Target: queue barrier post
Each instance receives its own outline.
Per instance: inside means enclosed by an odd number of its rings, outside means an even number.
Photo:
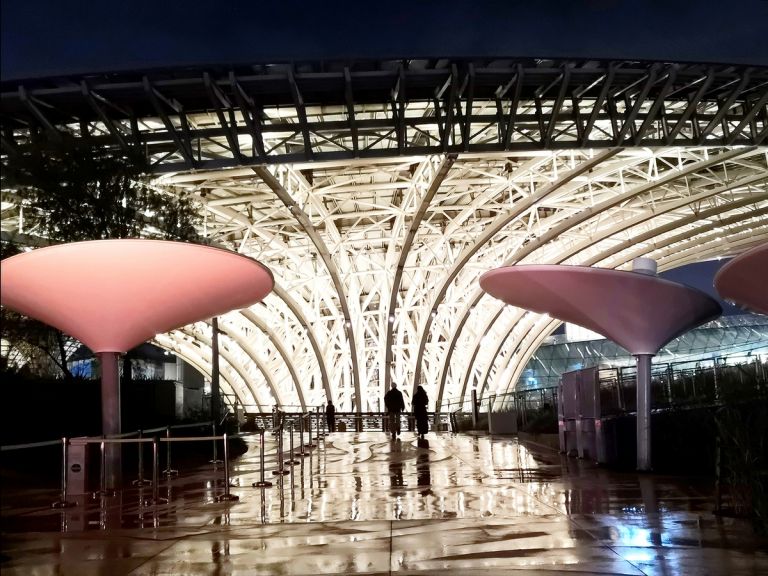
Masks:
[[[138,470],[137,479],[132,482],[132,484],[139,487],[151,484],[151,481],[144,478],[144,468],[143,457],[144,449],[142,440],[143,438],[143,431],[139,429],[138,434],[139,443],[137,443],[138,449]]]
[[[308,439],[307,448],[310,449],[315,448],[315,444],[313,443],[312,426],[312,420],[313,412],[307,412],[308,422]]]
[[[265,451],[265,438],[264,440],[265,431],[263,427],[259,432],[260,438],[260,480],[252,484],[253,487],[259,487],[264,488],[273,486],[271,482],[265,480],[265,459],[264,455]]]
[[[289,423],[289,460],[284,463],[292,466],[301,462],[295,458],[294,453],[294,440],[293,436],[294,430],[294,425],[293,420]]]
[[[170,433],[171,429],[169,425],[166,428],[166,468],[163,472],[165,476],[169,477],[178,475],[178,470],[173,469],[171,465],[171,450]]]
[[[155,436],[152,441],[152,457],[153,461],[152,472],[152,498],[145,501],[145,506],[150,504],[156,506],[162,503],[167,503],[168,500],[164,498],[160,498],[158,493],[159,487],[159,470],[160,466],[159,461],[159,452],[158,447],[159,439]]]
[[[290,471],[284,468],[283,455],[283,429],[282,424],[277,431],[277,449],[276,453],[277,469],[273,470],[272,473],[274,475],[286,475],[290,473]]]
[[[223,435],[224,459],[224,471],[225,475],[224,482],[224,493],[216,497],[216,502],[225,501],[239,501],[239,496],[230,493],[230,480],[229,465],[228,442],[227,435],[225,432]]]
[[[216,428],[216,421],[212,422],[213,450],[213,456],[209,463],[218,464],[222,462],[219,458],[218,460],[217,451]]]
[[[55,509],[72,507],[76,505],[76,503],[67,500],[67,481],[68,459],[68,447],[69,443],[67,437],[62,437],[62,468],[61,491],[60,499],[52,504],[51,507]]]

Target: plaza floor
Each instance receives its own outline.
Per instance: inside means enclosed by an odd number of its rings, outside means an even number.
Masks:
[[[267,478],[275,484],[267,488],[252,488],[260,474],[257,439],[248,438],[248,452],[232,461],[232,491],[240,500],[230,503],[214,501],[223,491],[222,466],[181,470],[179,476],[159,485],[159,493],[168,503],[145,505],[152,489],[129,489],[109,498],[75,497],[79,505],[59,512],[49,508],[56,492],[32,487],[2,491],[2,575],[125,575],[172,574],[211,575],[422,574],[459,575],[502,574],[547,576],[556,574],[671,575],[768,575],[768,542],[755,536],[747,522],[713,515],[712,485],[707,480],[611,472],[510,437],[432,434],[424,441],[405,431],[397,442],[381,432],[331,434],[284,476],[273,476],[274,457],[266,460]]]

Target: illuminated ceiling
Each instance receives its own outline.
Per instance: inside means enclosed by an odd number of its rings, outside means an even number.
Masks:
[[[122,146],[139,140],[156,166],[155,186],[172,193],[189,192],[200,202],[205,220],[200,232],[212,243],[256,258],[274,272],[275,290],[260,305],[221,317],[221,381],[251,410],[270,411],[272,406],[320,405],[330,393],[339,410],[378,410],[391,378],[408,393],[418,383],[443,404],[486,382],[489,393],[502,393],[515,383],[535,350],[559,321],[507,306],[484,294],[477,283],[481,273],[500,266],[521,263],[573,264],[628,269],[633,257],[656,258],[661,271],[697,261],[737,254],[768,240],[768,148],[760,145],[768,133],[766,72],[675,65],[586,66],[539,61],[533,69],[520,65],[419,69],[358,72],[348,69],[312,73],[265,70],[244,81],[239,74],[201,75],[196,80],[139,78],[121,83],[97,79],[50,88],[4,89],[3,110],[18,122],[4,122],[4,154],[25,143],[31,126],[92,138],[101,145]],[[210,324],[196,323],[155,340],[210,376]],[[29,234],[12,191],[3,191],[3,232],[8,235]],[[286,93],[283,104],[255,90],[271,86]],[[130,95],[142,117],[123,116]],[[426,84],[438,88],[423,97]]]

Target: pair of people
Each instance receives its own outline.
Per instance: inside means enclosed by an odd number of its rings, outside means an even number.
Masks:
[[[402,394],[397,388],[395,383],[393,383],[391,389],[385,394],[384,399],[385,406],[389,417],[389,428],[393,441],[400,433],[400,413],[405,409],[405,405]],[[428,430],[428,416],[427,412],[428,398],[426,391],[419,385],[414,395],[412,403],[413,414],[416,420],[417,431],[420,438],[424,438]]]

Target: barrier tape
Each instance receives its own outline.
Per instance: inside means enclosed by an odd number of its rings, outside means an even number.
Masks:
[[[29,443],[12,445],[0,446],[0,451],[9,451],[21,449],[42,447],[47,446],[57,445],[61,445],[61,439],[57,440],[37,442],[33,443]]]

